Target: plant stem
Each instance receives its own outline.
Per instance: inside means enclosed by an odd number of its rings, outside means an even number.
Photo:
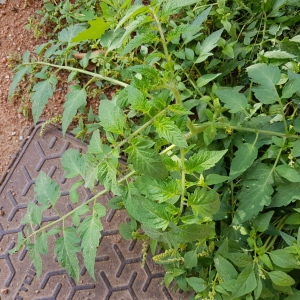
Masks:
[[[86,205],[90,203],[100,197],[109,192],[106,188],[91,198],[84,202],[80,205],[58,219],[40,228],[32,233],[27,237],[24,240],[23,244],[29,239],[33,236],[46,229],[60,222],[64,222],[64,220],[73,214],[73,213],[84,205]],[[125,181],[129,178],[133,176],[136,172],[137,171],[132,171],[125,176],[116,182],[119,184]]]
[[[167,45],[162,28],[160,23],[154,11],[153,12],[153,8],[152,10],[151,8],[152,14],[156,23],[157,24],[159,33],[161,38],[161,42],[163,47],[165,56],[166,56],[167,62],[169,59],[169,53],[167,47]]]
[[[70,71],[72,72],[76,72],[81,73],[92,76],[96,78],[110,82],[113,84],[118,85],[125,87],[126,87],[129,85],[123,82],[106,76],[81,69],[76,68],[72,67],[58,65],[44,62],[33,62],[31,63],[24,63],[21,65],[37,65],[37,64],[50,66],[52,67]]]
[[[185,152],[183,148],[180,148],[181,160],[181,193],[180,210],[178,216],[179,217],[180,217],[183,211],[183,207],[185,198],[185,176],[186,172],[185,167]]]

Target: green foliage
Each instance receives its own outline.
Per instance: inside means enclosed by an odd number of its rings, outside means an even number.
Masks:
[[[61,193],[58,185],[42,171],[37,179],[34,190],[36,202],[29,202],[27,212],[21,223],[27,226],[23,234],[19,234],[15,252],[25,244],[39,276],[42,272],[42,256],[48,253],[48,237],[59,233],[54,250],[58,260],[71,276],[79,280],[78,252],[82,253],[86,269],[95,280],[94,265],[102,228],[101,219],[106,213],[104,207],[96,199],[108,192],[115,194],[108,207],[126,210],[131,219],[128,223],[120,223],[120,232],[125,239],[143,239],[145,250],[149,243],[155,262],[166,268],[164,282],[167,287],[175,280],[175,288],[194,292],[193,299],[278,299],[295,299],[299,296],[300,216],[299,200],[300,190],[300,118],[299,114],[300,90],[299,1],[193,1],[150,1],[150,5],[143,5],[141,1],[62,1],[56,6],[49,0],[44,0],[44,16],[40,21],[56,27],[50,41],[37,47],[34,55],[26,52],[20,65],[16,67],[9,93],[12,97],[19,83],[27,87],[31,97],[33,118],[37,122],[49,98],[53,95],[62,71],[70,73],[67,81],[69,88],[61,119],[64,134],[73,121],[80,120],[73,132],[88,142],[87,152],[82,153],[70,148],[63,154],[62,163],[66,178],[75,178],[68,195],[75,208],[51,223],[43,224],[43,217],[48,209],[57,209]],[[82,185],[92,190],[98,182],[105,188],[85,203],[80,203],[78,190]],[[72,55],[82,51],[87,55],[78,62]],[[100,105],[90,107],[90,99],[98,101]],[[92,72],[86,69],[90,62],[95,68]],[[120,161],[121,156],[128,164]]]

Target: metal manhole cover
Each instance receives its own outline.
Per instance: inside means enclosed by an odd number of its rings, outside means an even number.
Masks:
[[[24,229],[20,222],[25,214],[28,201],[33,201],[33,185],[40,171],[43,171],[58,182],[62,191],[62,195],[59,201],[61,206],[59,209],[66,212],[70,210],[70,201],[62,201],[68,197],[68,191],[75,179],[64,179],[64,172],[61,167],[60,157],[69,148],[84,150],[86,146],[69,134],[63,137],[59,128],[52,126],[47,127],[43,137],[39,137],[41,123],[32,130],[26,142],[22,146],[18,154],[4,178],[0,179],[0,208],[4,214],[0,218],[0,286],[1,292],[0,299],[36,300],[61,299],[87,300],[97,299],[124,300],[135,299],[139,300],[188,299],[189,295],[171,292],[161,284],[164,274],[163,268],[153,263],[149,254],[144,268],[141,268],[142,243],[134,241],[127,241],[121,238],[118,231],[119,222],[126,222],[127,217],[125,213],[108,209],[106,217],[102,219],[104,228],[96,259],[95,268],[96,283],[90,276],[83,265],[80,257],[81,267],[80,278],[77,284],[66,273],[57,262],[53,253],[54,238],[50,242],[48,255],[43,256],[43,272],[40,278],[36,278],[36,272],[25,249],[14,255],[9,255],[8,251],[14,247],[17,237],[17,233]],[[81,194],[81,202],[93,196],[92,192],[82,187]],[[44,222],[59,218],[55,212],[51,213],[43,218]],[[106,206],[109,195],[105,195],[99,201]]]

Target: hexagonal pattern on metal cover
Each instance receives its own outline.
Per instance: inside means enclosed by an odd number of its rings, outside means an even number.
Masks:
[[[34,184],[39,172],[43,171],[59,183],[62,193],[58,203],[57,210],[64,214],[76,206],[68,200],[68,191],[76,179],[65,179],[60,160],[62,155],[68,148],[74,148],[84,152],[87,146],[70,135],[63,137],[60,129],[54,126],[47,126],[44,135],[40,137],[41,123],[32,130],[4,176],[0,180],[0,206],[2,213],[0,217],[0,289],[2,289],[1,299],[30,300],[46,300],[50,299],[67,300],[93,300],[122,300],[136,299],[141,300],[169,300],[188,299],[189,295],[166,289],[162,284],[164,272],[162,267],[154,264],[149,254],[144,268],[141,267],[141,252],[142,246],[140,242],[124,240],[119,234],[118,228],[119,222],[126,222],[128,216],[123,212],[107,209],[107,215],[102,220],[104,226],[95,264],[95,270],[96,282],[91,278],[83,264],[79,254],[81,270],[78,284],[67,275],[65,271],[58,263],[53,253],[54,242],[57,237],[52,237],[49,241],[49,255],[43,255],[43,271],[41,276],[37,278],[35,269],[30,260],[29,255],[25,249],[11,256],[8,251],[13,248],[16,242],[18,232],[22,231],[24,227],[20,222],[26,211],[27,203],[34,200]],[[94,196],[90,190],[80,187],[80,203]],[[44,224],[52,220],[59,219],[57,211],[51,210],[43,218]],[[99,201],[106,206],[109,195],[105,195]]]

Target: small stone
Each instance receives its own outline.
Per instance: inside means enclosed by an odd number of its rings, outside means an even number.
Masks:
[[[0,211],[0,216],[3,216],[5,213],[1,208]]]
[[[1,294],[8,294],[8,289],[2,289],[0,290]]]
[[[23,140],[23,136],[19,136],[19,140],[22,141]]]
[[[7,58],[5,57],[4,56],[1,60],[1,63],[6,63],[7,62]]]
[[[15,136],[16,134],[16,132],[12,132],[12,134],[10,135]]]

